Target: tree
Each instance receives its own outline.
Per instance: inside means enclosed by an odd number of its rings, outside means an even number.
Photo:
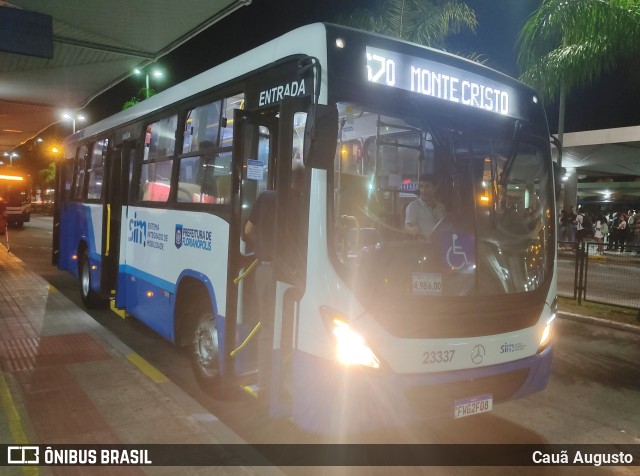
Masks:
[[[520,34],[518,49],[518,63],[523,72],[520,79],[532,86],[548,101],[555,101],[562,91],[569,92],[580,86],[588,84],[617,67],[628,63],[640,53],[640,0],[545,0],[527,21]]]
[[[459,33],[464,29],[474,32],[477,25],[477,21],[473,10],[465,4],[452,0],[377,0],[371,8],[357,8],[350,11],[344,11],[339,14],[335,21],[340,24],[391,36],[429,46],[443,48],[445,39],[450,35]]]
[[[138,95],[125,102],[122,107],[122,111],[129,108],[144,100],[149,98],[156,94],[156,91],[153,89],[144,87],[139,90]]]
[[[56,166],[54,162],[51,162],[47,167],[38,171],[38,184],[43,193],[47,188],[51,188],[55,183]]]
[[[518,62],[523,72],[520,79],[537,89],[543,98],[549,102],[559,99],[559,112],[558,129],[559,149],[558,164],[562,166],[562,150],[566,94],[578,87],[592,82],[616,68],[630,65],[634,68],[627,71],[630,77],[640,78],[640,72],[635,60],[640,50],[640,0],[544,0],[539,9],[532,14],[525,24],[520,34]],[[565,196],[565,208],[575,203],[575,197]]]

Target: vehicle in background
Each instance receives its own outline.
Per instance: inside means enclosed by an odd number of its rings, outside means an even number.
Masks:
[[[29,175],[3,169],[0,172],[0,197],[4,199],[6,206],[8,224],[22,227],[24,223],[30,221],[31,209],[31,184]]]

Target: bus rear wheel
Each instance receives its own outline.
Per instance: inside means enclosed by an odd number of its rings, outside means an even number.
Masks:
[[[195,320],[195,324],[192,337],[191,350],[191,360],[193,369],[196,379],[203,390],[219,396],[224,393],[221,366],[219,337],[215,322],[215,318],[211,311],[201,311]]]
[[[94,309],[100,307],[102,303],[99,294],[92,290],[92,282],[90,270],[90,262],[88,254],[85,249],[80,255],[79,269],[80,279],[80,291],[83,304],[89,309]]]

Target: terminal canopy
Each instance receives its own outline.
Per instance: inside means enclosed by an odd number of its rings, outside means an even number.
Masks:
[[[0,18],[14,19],[16,11],[36,13],[35,17],[51,16],[52,44],[52,58],[39,57],[7,52],[12,50],[0,46],[0,157],[60,120],[61,111],[78,109],[85,106],[94,98],[132,74],[133,68],[141,68],[165,55],[213,24],[242,6],[251,4],[251,0],[182,0],[178,2],[171,0],[119,0],[97,1],[75,0],[56,1],[46,0],[0,0],[0,10],[5,10]],[[6,32],[11,30],[29,40],[33,24],[17,25],[15,21],[8,21],[6,27],[0,26]]]

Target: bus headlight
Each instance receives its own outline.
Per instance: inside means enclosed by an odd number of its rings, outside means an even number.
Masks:
[[[541,350],[548,345],[551,339],[553,331],[553,323],[556,317],[555,312],[547,321],[542,333],[539,344],[539,350]]]
[[[340,364],[348,367],[358,365],[377,369],[380,368],[380,361],[361,335],[350,327],[345,317],[340,314],[326,307],[320,308],[326,324],[335,340],[336,359]]]

